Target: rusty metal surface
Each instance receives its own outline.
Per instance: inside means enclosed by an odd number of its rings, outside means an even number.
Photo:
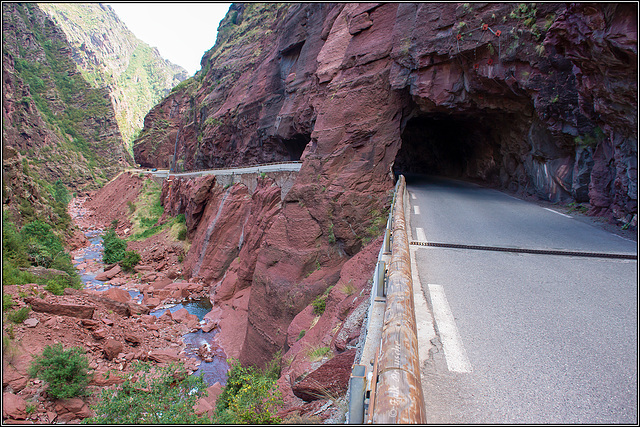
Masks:
[[[392,256],[388,268],[387,297],[378,365],[378,382],[372,419],[373,423],[401,424],[410,423],[425,423],[426,419],[420,375],[418,344],[415,319],[409,245],[404,214],[404,195],[405,184],[404,177],[400,176],[395,198],[392,231]]]

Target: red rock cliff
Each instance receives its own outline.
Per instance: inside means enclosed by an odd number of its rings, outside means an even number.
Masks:
[[[249,206],[235,203],[251,197],[240,189],[201,189],[183,204],[188,218],[201,218],[193,245],[204,251],[188,262],[192,273],[223,284],[225,272],[244,265],[242,285],[224,284],[224,289],[240,289],[251,280],[246,335],[240,356],[243,362],[262,363],[287,343],[287,331],[294,317],[340,278],[340,269],[381,230],[395,171],[430,173],[473,179],[550,200],[585,202],[596,213],[627,223],[637,221],[637,9],[631,5],[621,4],[410,3],[369,3],[335,4],[310,3],[306,4],[234,4],[221,24],[217,44],[202,58],[202,71],[178,87],[145,118],[145,129],[133,150],[142,166],[169,167],[176,170],[252,164],[300,158],[304,161],[296,182],[278,209],[269,209],[253,259],[233,260],[241,252],[236,242],[220,235],[215,254],[197,242],[211,239],[216,230],[211,221],[235,221],[237,229]],[[196,202],[210,192],[210,203]],[[221,219],[226,208],[233,217]]]

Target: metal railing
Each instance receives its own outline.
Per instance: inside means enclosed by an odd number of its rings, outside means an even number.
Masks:
[[[372,297],[365,340],[365,348],[375,346],[373,363],[354,364],[350,381],[349,423],[371,423],[390,424],[425,423],[426,419],[420,373],[417,332],[416,327],[408,234],[406,228],[404,199],[406,188],[404,176],[399,176],[383,245],[380,251],[372,288]],[[368,329],[381,326],[374,323],[376,304],[384,303],[384,313],[381,323],[382,332],[379,338]],[[389,261],[387,266],[385,260]]]
[[[259,168],[264,167],[284,165],[289,165],[295,168],[295,170],[299,170],[303,162],[301,161],[290,161],[284,162],[274,162],[248,166],[235,166],[219,168],[201,169],[195,169],[187,171],[178,172],[174,172],[168,169],[157,169],[154,173],[146,169],[136,168],[131,169],[136,172],[157,174],[177,176],[181,176],[189,174],[208,172],[212,173],[219,172],[225,172],[238,171],[238,173],[247,173],[260,172]],[[292,169],[282,169],[288,171]]]

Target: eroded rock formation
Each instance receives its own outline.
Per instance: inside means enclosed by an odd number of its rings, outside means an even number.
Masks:
[[[145,119],[145,128],[133,151],[142,165],[184,170],[299,159],[304,161],[296,182],[276,212],[270,212],[255,261],[246,261],[245,276],[232,286],[240,261],[233,261],[240,252],[237,233],[234,241],[216,240],[219,251],[188,260],[192,272],[222,285],[218,292],[226,297],[251,282],[246,337],[240,356],[243,362],[263,364],[276,351],[287,347],[287,331],[294,317],[339,279],[341,267],[384,227],[384,211],[393,183],[393,172],[433,173],[470,179],[554,201],[574,201],[587,204],[593,212],[626,223],[637,221],[637,11],[630,5],[569,5],[554,3],[397,3],[317,4],[235,4],[221,24],[217,43],[202,59],[202,70],[157,105]],[[210,226],[239,198],[250,197],[239,189],[204,188],[181,204],[191,224],[199,223],[194,247],[211,240]],[[239,228],[241,220],[227,217],[231,228]],[[247,215],[247,208],[237,208],[238,219]],[[200,200],[208,193],[213,201],[205,206]]]

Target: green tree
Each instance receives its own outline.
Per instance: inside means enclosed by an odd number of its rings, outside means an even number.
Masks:
[[[85,352],[81,347],[74,347],[64,351],[62,344],[59,343],[52,346],[50,345],[46,346],[40,356],[35,356],[29,369],[29,375],[32,377],[37,377],[45,381],[48,385],[47,391],[52,398],[59,399],[70,398],[85,394],[85,389],[89,382],[90,376],[88,362]]]
[[[103,389],[99,401],[96,406],[92,407],[96,412],[96,416],[86,419],[85,423],[116,424],[198,424],[211,423],[210,419],[204,416],[197,416],[194,412],[193,408],[199,398],[206,394],[207,385],[202,376],[190,376],[182,364],[174,364],[164,367],[159,366],[152,368],[149,363],[141,362],[136,362],[133,371],[116,390]]]

